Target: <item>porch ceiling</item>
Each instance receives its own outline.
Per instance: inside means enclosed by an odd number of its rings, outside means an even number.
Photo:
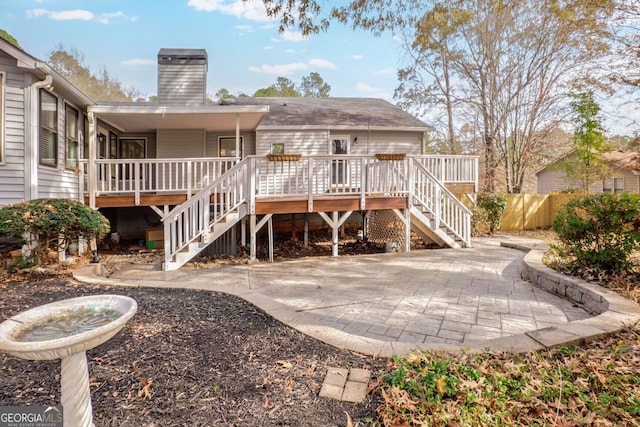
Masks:
[[[106,105],[89,106],[89,112],[93,112],[96,117],[116,127],[124,132],[148,132],[160,129],[203,129],[209,131],[228,131],[236,128],[236,120],[239,119],[239,126],[241,130],[254,130],[262,121],[269,111],[269,107],[263,106],[239,106],[217,105],[174,107],[176,106],[160,106],[156,104],[140,104]]]

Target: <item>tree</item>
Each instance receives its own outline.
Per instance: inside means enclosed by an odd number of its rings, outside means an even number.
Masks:
[[[308,97],[329,97],[329,93],[331,89],[331,86],[325,82],[322,78],[319,73],[315,72],[311,72],[308,76],[303,76],[301,83],[298,88],[298,90],[303,96]]]
[[[473,123],[481,131],[482,145],[479,149],[484,165],[483,190],[493,192],[500,180],[508,193],[520,192],[526,176],[547,147],[546,136],[562,121],[565,114],[562,110],[564,93],[574,80],[587,79],[593,57],[606,50],[607,45],[602,42],[607,33],[604,19],[608,12],[606,5],[599,8],[564,2],[542,3],[520,0],[505,2],[498,0],[457,0],[444,3],[434,2],[416,22],[405,46],[409,53],[409,65],[398,73],[402,83],[396,92],[404,107],[442,109],[442,124],[447,127],[448,145],[452,151],[457,148],[455,122]]]
[[[592,92],[588,91],[572,95],[573,99],[571,106],[573,113],[573,120],[575,127],[573,139],[573,144],[576,157],[575,161],[568,160],[560,163],[559,167],[564,170],[569,179],[576,180],[580,183],[580,190],[587,193],[594,181],[603,179],[611,174],[611,170],[602,159],[600,155],[611,150],[608,146],[599,114],[601,108],[595,101]]]
[[[1,38],[7,41],[17,48],[22,49],[17,40],[11,35],[4,30],[0,28],[0,38]]]
[[[281,24],[286,27],[296,27],[305,33],[325,30],[332,19],[378,34],[388,30],[404,31],[408,63],[399,73],[401,83],[396,94],[403,107],[428,112],[437,117],[449,152],[455,152],[460,145],[455,141],[459,123],[471,123],[481,134],[480,152],[484,168],[483,191],[493,191],[500,180],[507,192],[520,192],[525,177],[547,147],[546,135],[562,121],[566,113],[566,100],[564,96],[573,81],[596,83],[594,76],[603,75],[592,70],[607,52],[611,34],[611,19],[617,0],[586,2],[579,0],[559,0],[539,2],[531,0],[353,0],[321,13],[321,2],[314,0],[263,0],[270,14],[281,19]]]
[[[256,97],[299,97],[300,93],[296,89],[295,85],[290,79],[281,76],[277,78],[275,83],[269,87],[260,89],[255,92],[253,96]]]
[[[76,49],[72,49],[68,51],[61,45],[49,54],[49,63],[51,67],[94,100],[101,101],[112,102],[127,101],[131,102],[140,98],[139,90],[125,88],[118,80],[112,78],[107,71],[106,67],[100,70],[97,75],[93,74],[89,68],[83,65],[84,59],[84,55]]]
[[[82,237],[86,239],[100,239],[106,235],[110,229],[109,221],[100,213],[79,202],[67,199],[37,199],[6,206],[0,208],[0,234],[16,237],[24,244],[28,243],[25,236],[33,236],[38,243],[34,257],[36,266],[46,260],[47,251],[52,250],[66,249],[69,243]]]

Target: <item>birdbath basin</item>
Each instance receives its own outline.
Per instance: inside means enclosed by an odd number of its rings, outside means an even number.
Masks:
[[[85,352],[107,341],[117,333],[136,312],[137,304],[132,298],[116,295],[95,295],[64,300],[37,307],[13,316],[0,324],[0,350],[19,358],[30,360],[46,360],[61,359],[61,401],[64,411],[64,426],[93,426],[87,361]]]

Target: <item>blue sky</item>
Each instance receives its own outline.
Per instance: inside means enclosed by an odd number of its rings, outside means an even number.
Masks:
[[[328,32],[306,38],[294,31],[279,33],[277,23],[267,17],[261,0],[160,0],[0,0],[0,27],[16,38],[24,50],[44,61],[60,43],[66,50],[77,49],[84,55],[84,64],[96,72],[106,66],[110,74],[125,85],[140,90],[145,96],[156,94],[157,52],[162,48],[205,48],[209,57],[208,92],[211,96],[222,87],[234,94],[245,93],[251,95],[258,89],[272,85],[278,76],[285,76],[297,84],[303,76],[317,71],[332,88],[330,96],[383,98],[391,101],[397,84],[396,71],[399,66],[400,48],[390,33],[379,37],[338,24],[332,25]]]

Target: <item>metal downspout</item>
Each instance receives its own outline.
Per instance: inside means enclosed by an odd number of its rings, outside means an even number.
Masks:
[[[30,200],[39,198],[38,187],[39,143],[39,90],[44,87],[48,90],[52,90],[53,77],[45,70],[42,64],[37,63],[35,68],[44,73],[45,77],[43,80],[34,82],[30,87],[30,110],[29,114],[30,126],[30,130],[29,141],[25,158],[27,158],[25,174],[25,199]]]

